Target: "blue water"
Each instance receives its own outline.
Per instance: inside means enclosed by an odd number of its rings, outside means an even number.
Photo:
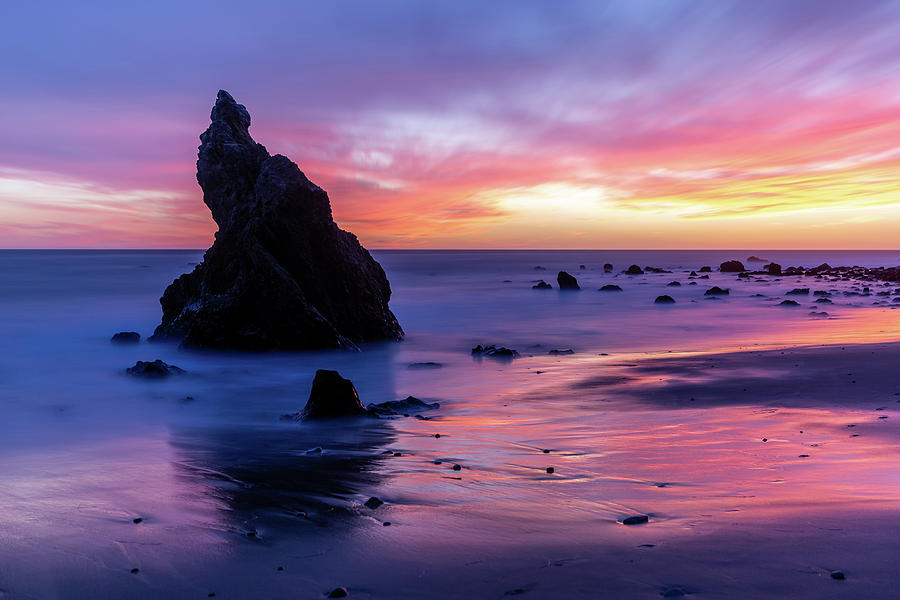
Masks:
[[[560,423],[554,405],[529,404],[525,424],[497,412],[518,397],[562,390],[618,357],[770,346],[898,339],[897,284],[824,281],[802,276],[741,281],[731,274],[712,273],[709,280],[689,280],[688,271],[753,254],[785,265],[900,265],[900,252],[756,252],[736,251],[374,251],[393,285],[392,307],[407,335],[402,343],[371,344],[360,351],[259,354],[181,351],[172,345],[112,346],[108,338],[122,329],[150,335],[161,317],[158,299],[167,284],[202,260],[202,251],[0,251],[0,556],[0,598],[202,597],[215,588],[223,598],[223,580],[249,598],[254,585],[279,598],[289,589],[300,597],[318,598],[341,577],[343,560],[374,561],[389,548],[418,548],[436,533],[454,546],[459,566],[470,563],[470,542],[486,553],[501,537],[504,544],[524,544],[522,516],[567,497],[566,527],[575,527],[585,495],[609,497],[599,510],[613,524],[622,501],[608,489],[608,474],[581,481],[588,491],[562,496],[533,476],[540,447],[557,448],[579,441],[581,455],[592,456],[588,440],[621,434],[628,422],[595,411]],[[404,420],[357,428],[304,426],[278,419],[303,407],[315,369],[335,368],[354,382],[364,403],[415,396],[444,405],[435,422]],[[135,381],[123,373],[134,361],[160,359],[187,369],[188,375],[163,382]],[[412,550],[407,575],[420,583],[355,594],[362,597],[417,598],[439,580],[423,575]],[[375,491],[393,500],[400,523],[388,528],[370,518],[356,519],[359,503]],[[450,461],[480,461],[483,477],[468,483],[429,475],[435,455]],[[461,506],[476,496],[486,502],[477,518],[489,537],[474,535],[464,510],[443,522],[428,507],[449,499]],[[523,358],[511,364],[473,360],[469,349],[480,342],[518,349]],[[804,297],[796,309],[777,306],[795,286],[830,291],[834,303],[823,307]],[[581,292],[533,291],[535,280],[555,281],[559,269],[577,276]],[[313,568],[269,582],[275,562],[322,556]],[[633,277],[620,272],[633,263],[674,271]],[[730,297],[711,301],[702,292],[713,285],[732,288]],[[441,455],[429,454],[433,428],[443,430]],[[410,362],[441,362],[435,370],[409,369]],[[657,306],[652,300],[662,293],[676,298],[673,306]],[[602,293],[596,289],[612,282],[624,288],[622,293]],[[352,556],[334,549],[348,543],[360,546]],[[386,463],[385,449],[410,454]],[[552,349],[573,349],[572,357],[549,356]],[[670,428],[671,417],[643,417]],[[138,529],[130,521],[137,515],[146,519]],[[474,580],[467,589],[477,595],[481,589]],[[324,455],[306,453],[323,446]]]

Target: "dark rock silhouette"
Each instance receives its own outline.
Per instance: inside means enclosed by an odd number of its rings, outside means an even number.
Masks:
[[[778,304],[781,306],[794,307],[799,306],[799,303],[793,300],[784,300]]]
[[[376,404],[368,404],[368,411],[372,414],[379,416],[408,415],[411,413],[416,413],[440,408],[440,403],[426,403],[419,399],[409,395],[406,399],[402,400],[389,401]]]
[[[317,370],[306,406],[297,416],[302,419],[315,419],[360,416],[365,416],[369,413],[361,403],[355,387],[351,381],[342,377],[336,370]]]
[[[785,293],[788,295],[810,295],[810,288],[795,288]]]
[[[138,344],[141,338],[140,334],[136,332],[118,332],[111,337],[110,341],[114,344],[128,345],[129,344]]]
[[[720,268],[720,272],[733,273],[737,273],[742,272],[746,270],[743,264],[740,261],[734,260],[722,262]]]
[[[676,301],[671,296],[667,295],[661,295],[656,298],[654,302],[657,304],[674,304]]]
[[[581,288],[578,284],[577,279],[573,276],[564,271],[559,271],[557,278],[558,285],[560,290],[578,290]]]
[[[699,269],[700,274],[701,273],[708,273],[712,271],[711,267],[709,266],[704,266]]]
[[[730,291],[729,288],[721,288],[717,286],[713,286],[713,287],[705,291],[704,295],[710,296],[723,295],[729,295]]]
[[[586,265],[582,264],[579,265],[579,270],[586,270]]]
[[[682,284],[678,281],[673,281],[669,283],[668,282],[667,287],[680,287]]]
[[[547,354],[555,356],[566,355],[570,355],[574,354],[574,350],[570,349],[551,349]]]
[[[181,346],[262,350],[353,347],[359,342],[402,338],[402,330],[388,306],[391,290],[383,269],[359,243],[354,235],[336,227],[326,192],[308,180],[295,164],[282,155],[270,156],[265,147],[255,142],[249,134],[250,114],[225,91],[220,91],[211,114],[211,126],[202,134],[197,163],[197,180],[203,190],[203,198],[219,228],[215,242],[194,271],[175,280],[160,299],[164,315],[151,340],[181,340]]]
[[[614,267],[613,266],[611,263],[605,263],[603,268],[605,273],[606,271],[607,273],[612,272]]]
[[[609,292],[611,291],[620,292],[624,290],[619,286],[614,284],[607,284],[598,289],[600,290],[598,291],[602,291]]]
[[[476,357],[485,357],[501,359],[510,359],[517,358],[521,355],[515,350],[504,347],[498,347],[494,345],[482,345],[480,344],[472,349],[471,354]]]
[[[780,264],[776,263],[769,263],[763,267],[768,274],[777,276],[782,274],[782,268]]]
[[[644,271],[637,265],[631,265],[625,272],[626,274],[631,275],[639,275],[644,274]]]
[[[754,255],[753,255],[749,257],[748,256],[747,262],[749,262],[753,263],[768,262],[766,260],[761,258]]]
[[[185,373],[184,370],[174,365],[170,365],[159,359],[154,361],[137,361],[134,366],[127,368],[126,372],[132,376],[150,379],[159,379],[171,376]]]
[[[532,289],[547,290],[552,289],[552,286],[546,282],[542,280],[536,284],[532,286]]]

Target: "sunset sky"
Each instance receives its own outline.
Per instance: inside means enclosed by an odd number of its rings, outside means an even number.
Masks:
[[[216,230],[194,179],[197,137],[205,128],[218,88],[227,89],[253,116],[251,133],[272,152],[285,154],[329,193],[337,222],[374,248],[898,248],[900,208],[900,4],[893,2],[762,1],[482,2],[365,1],[295,2],[115,2],[4,2],[0,8],[0,248],[204,248]]]

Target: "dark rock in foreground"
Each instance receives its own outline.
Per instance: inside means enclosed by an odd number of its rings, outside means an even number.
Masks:
[[[611,291],[615,291],[619,292],[623,291],[621,287],[617,285],[613,284],[607,284],[598,289],[600,290],[598,291],[604,291],[608,292]]]
[[[557,276],[557,280],[560,290],[579,290],[580,288],[578,284],[577,279],[573,276],[564,271],[560,271]]]
[[[440,408],[440,403],[426,403],[419,399],[409,395],[405,400],[390,401],[368,405],[368,410],[372,415],[381,416],[408,415],[412,413],[416,413]]]
[[[194,271],[175,280],[160,299],[164,315],[151,340],[179,340],[183,346],[263,350],[354,347],[358,343],[375,340],[399,340],[404,333],[387,305],[392,291],[382,268],[359,243],[354,235],[336,227],[326,192],[308,180],[295,164],[281,154],[272,156],[249,135],[250,114],[226,92],[220,91],[211,114],[211,125],[200,137],[196,177],[203,191],[203,198],[219,228],[215,242]]]
[[[141,338],[140,334],[136,332],[118,332],[111,337],[110,342],[114,344],[129,345],[138,344]]]
[[[659,295],[654,301],[654,303],[659,304],[674,304],[676,301],[671,296],[665,295]]]
[[[510,359],[517,358],[521,355],[516,351],[505,347],[498,347],[494,345],[480,345],[480,344],[472,349],[471,354],[477,357],[486,357],[502,359]]]
[[[158,379],[185,373],[184,370],[174,365],[167,364],[161,360],[150,361],[137,361],[134,366],[127,368],[126,371],[129,375],[151,379]]]
[[[351,381],[340,376],[339,372],[332,370],[318,370],[315,376],[309,398],[305,407],[298,416],[302,419],[315,419],[360,416],[365,416],[369,413],[361,403],[356,389]]]
[[[735,260],[721,262],[720,269],[721,272],[733,273],[737,273],[742,272],[746,270],[743,264],[739,261]]]

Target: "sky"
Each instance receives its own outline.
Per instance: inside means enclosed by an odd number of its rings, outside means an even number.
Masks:
[[[370,248],[900,248],[900,2],[670,0],[586,1],[268,1],[40,2],[0,2],[0,248],[204,248],[216,231],[195,178],[196,149],[218,89],[227,89],[252,114],[251,134],[271,152],[285,154],[330,195],[335,219]]]

